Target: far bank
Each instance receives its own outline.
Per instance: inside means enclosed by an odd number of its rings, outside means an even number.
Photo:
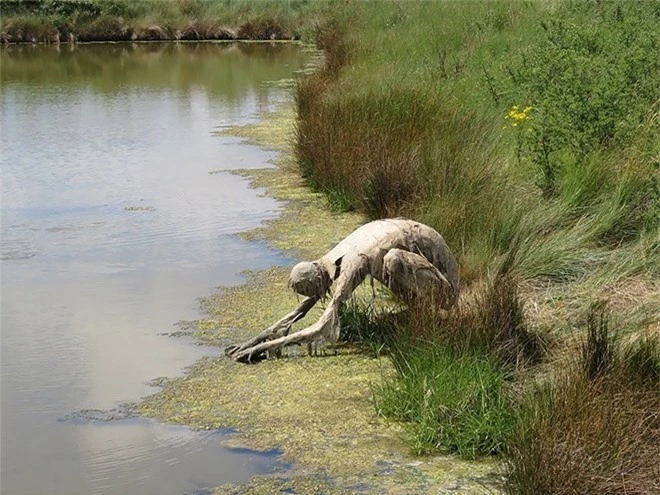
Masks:
[[[191,41],[214,40],[309,40],[317,17],[327,8],[326,2],[282,2],[267,0],[256,2],[241,0],[226,2],[199,0],[180,1],[170,0],[155,1],[147,0],[1,0],[0,43],[67,43],[97,41],[171,41],[186,40]]]

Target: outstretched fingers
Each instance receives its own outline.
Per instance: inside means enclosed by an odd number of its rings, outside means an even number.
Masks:
[[[323,334],[324,328],[321,321],[307,328],[290,335],[285,336],[258,344],[236,352],[230,356],[237,361],[248,363],[255,362],[263,359],[265,354],[280,351],[284,346],[312,342],[317,339]]]
[[[316,323],[295,333],[254,345],[236,352],[230,356],[236,360],[242,362],[254,362],[262,358],[265,353],[277,353],[284,347],[289,345],[310,343],[325,337],[332,340],[334,336],[339,334],[339,303],[333,300]]]
[[[308,297],[300,303],[298,307],[288,314],[283,318],[268,328],[258,335],[241,344],[237,344],[231,345],[225,348],[225,354],[230,357],[234,357],[238,353],[253,347],[263,342],[277,338],[288,334],[292,325],[297,321],[303,318],[312,308],[319,299],[315,297]]]

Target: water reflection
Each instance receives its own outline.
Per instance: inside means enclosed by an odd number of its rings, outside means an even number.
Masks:
[[[272,472],[279,452],[275,451],[260,453],[247,450],[229,449],[221,446],[221,441],[231,432],[195,432],[185,427],[159,424],[149,420],[139,418],[110,423],[90,422],[79,424],[63,424],[57,429],[50,430],[48,435],[34,439],[34,448],[51,449],[53,443],[59,444],[67,455],[61,455],[40,466],[38,472],[30,468],[31,460],[13,457],[9,460],[17,466],[16,473],[26,479],[31,478],[28,491],[17,490],[16,493],[53,494],[53,487],[73,485],[69,477],[74,476],[77,489],[68,493],[115,495],[154,493],[212,493],[212,489],[219,482],[243,482],[251,476]],[[3,482],[3,493],[11,493],[6,486]]]
[[[48,84],[51,90],[61,87],[93,88],[96,93],[123,93],[127,87],[187,91],[200,88],[209,96],[220,98],[233,105],[239,105],[242,98],[256,90],[261,101],[267,104],[273,91],[263,83],[292,77],[294,70],[301,69],[308,57],[296,46],[286,43],[170,43],[150,42],[146,43],[129,43],[45,46],[41,45],[10,45],[2,49],[2,70],[0,81],[37,85]]]
[[[247,480],[253,473],[273,468],[273,459],[221,449],[218,435],[205,435],[139,420],[74,424],[57,420],[83,407],[107,409],[154,391],[148,384],[153,377],[178,375],[185,366],[215,351],[159,334],[172,330],[173,322],[197,317],[196,298],[216,286],[239,283],[242,270],[285,262],[278,254],[232,235],[277,214],[278,204],[247,188],[244,179],[214,170],[264,166],[273,154],[212,133],[219,126],[245,122],[283,96],[282,90],[268,83],[287,77],[304,65],[305,57],[291,45],[151,44],[98,44],[75,47],[13,46],[1,50],[0,131],[2,179],[1,243],[2,415],[2,494],[143,493],[174,494],[231,481]]]

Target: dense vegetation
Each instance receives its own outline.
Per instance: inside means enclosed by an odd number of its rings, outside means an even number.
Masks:
[[[371,218],[402,215],[418,219],[440,230],[459,259],[463,291],[459,307],[446,314],[423,302],[393,316],[357,302],[347,306],[342,316],[345,338],[370,343],[390,353],[396,372],[374,388],[374,402],[379,414],[407,424],[412,450],[421,454],[445,449],[470,457],[499,453],[506,461],[508,494],[558,493],[648,494],[660,492],[660,473],[656,460],[660,454],[660,233],[660,2],[609,0],[526,2],[508,0],[485,2],[262,2],[194,0],[171,1],[2,0],[4,39],[20,31],[23,40],[44,39],[47,25],[81,39],[109,36],[100,26],[120,25],[125,40],[157,24],[174,39],[191,26],[210,39],[227,26],[256,38],[299,37],[315,41],[325,53],[325,66],[297,84],[296,156],[310,186],[326,194],[333,209],[357,209]]]
[[[311,185],[327,193],[336,208],[355,208],[373,217],[403,215],[421,219],[441,231],[458,255],[464,290],[460,307],[446,318],[419,307],[385,325],[397,374],[375,389],[375,404],[380,414],[407,423],[411,446],[419,454],[447,448],[469,457],[500,452],[506,460],[509,493],[652,493],[660,489],[660,474],[652,459],[657,458],[660,425],[657,280],[660,273],[660,113],[660,5],[655,2],[489,2],[355,5],[350,13],[320,31],[318,40],[327,53],[326,69],[298,85],[297,99],[300,118],[297,146],[298,160]],[[606,329],[607,299],[615,309],[616,335]],[[350,324],[354,308],[343,317]]]
[[[261,0],[255,3],[248,0],[11,0],[0,0],[2,19],[0,30],[0,40],[6,42],[43,42],[161,40],[264,40],[297,39],[307,36],[312,17],[323,12],[327,6],[322,4],[310,5],[305,0],[286,2],[271,0]]]
[[[375,404],[380,414],[407,423],[411,446],[417,454],[448,449],[469,457],[500,452],[506,460],[509,493],[652,493],[660,489],[660,474],[652,459],[657,458],[660,426],[658,330],[660,258],[660,58],[660,5],[656,2],[503,2],[478,2],[353,4],[320,30],[318,40],[327,57],[325,69],[298,85],[297,156],[310,185],[327,194],[336,209],[359,209],[372,218],[401,215],[417,218],[440,230],[458,255],[464,291],[460,306],[447,317],[423,307],[409,310],[413,316],[379,317],[398,373],[375,389]],[[350,329],[357,312],[353,307],[343,316]],[[607,332],[609,310],[619,332]],[[602,331],[594,333],[594,321],[600,318]]]

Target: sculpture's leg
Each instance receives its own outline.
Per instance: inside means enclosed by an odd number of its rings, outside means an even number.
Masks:
[[[292,325],[297,321],[303,318],[312,308],[318,302],[318,298],[310,297],[304,300],[296,309],[258,335],[243,343],[229,346],[225,350],[225,354],[231,357],[244,350],[257,345],[268,340],[275,339],[288,334]]]
[[[457,295],[452,285],[441,271],[424,257],[420,255],[399,249],[392,249],[385,256],[383,260],[383,268],[382,281],[398,296],[405,300],[417,297],[427,297],[437,301],[443,309],[449,309],[453,304]]]

